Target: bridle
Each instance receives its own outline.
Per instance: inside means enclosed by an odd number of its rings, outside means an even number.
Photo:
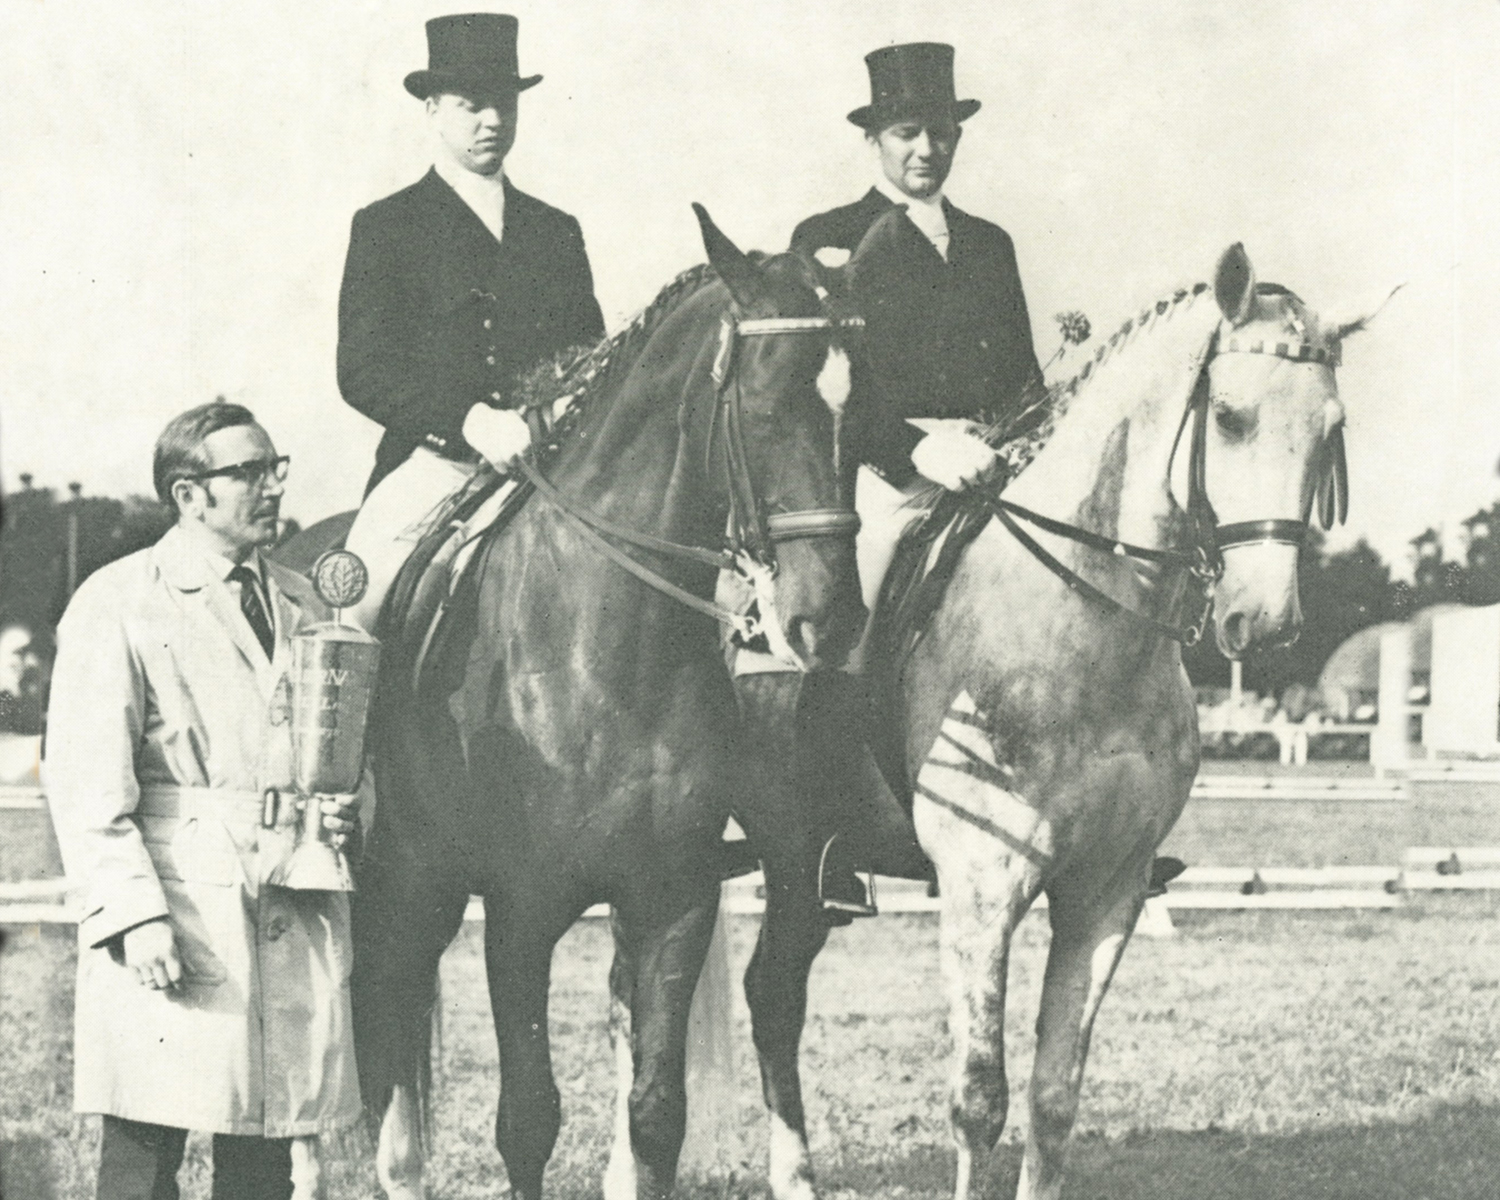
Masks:
[[[1201,641],[1213,609],[1213,588],[1224,572],[1224,550],[1247,545],[1278,544],[1302,548],[1309,530],[1308,512],[1302,520],[1273,518],[1219,525],[1207,492],[1206,449],[1210,394],[1207,366],[1221,353],[1270,354],[1293,362],[1339,366],[1339,343],[1252,341],[1224,332],[1217,329],[1180,423],[1168,469],[1169,473],[1186,431],[1189,444],[1187,514],[1192,537],[1188,549],[1142,547],[1050,518],[994,494],[985,497],[992,514],[1030,554],[1075,592],[1111,610],[1127,615],[1163,636],[1189,647]],[[1022,528],[1020,521],[1093,549],[1187,572],[1202,599],[1195,619],[1186,625],[1175,625],[1126,605],[1081,577]],[[1328,435],[1326,475],[1318,490],[1324,526],[1330,527],[1336,509],[1340,521],[1347,510],[1347,471],[1341,425]]]
[[[864,327],[863,317],[832,314],[804,317],[738,318],[731,311],[722,318],[712,372],[715,395],[707,439],[706,466],[711,475],[717,431],[722,429],[723,460],[730,511],[727,548],[718,550],[677,543],[620,525],[578,503],[549,480],[535,462],[523,457],[518,468],[536,491],[551,502],[575,530],[601,554],[655,590],[727,626],[745,643],[765,634],[774,649],[795,660],[797,656],[788,648],[771,604],[771,586],[777,573],[777,545],[806,538],[854,538],[861,523],[854,509],[843,507],[767,513],[750,469],[743,431],[743,396],[737,367],[739,343],[743,338],[815,334]],[[690,592],[631,555],[616,542],[667,558],[734,572],[751,584],[757,599],[757,612],[740,613]]]

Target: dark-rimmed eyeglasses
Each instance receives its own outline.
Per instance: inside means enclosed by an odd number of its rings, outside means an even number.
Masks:
[[[185,477],[200,483],[212,478],[220,477],[234,479],[252,488],[262,486],[270,477],[281,483],[287,478],[290,459],[288,455],[272,458],[260,458],[209,470]]]

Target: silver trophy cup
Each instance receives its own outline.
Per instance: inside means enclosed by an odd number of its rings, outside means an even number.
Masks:
[[[318,795],[356,793],[363,775],[367,720],[379,661],[380,643],[359,628],[341,623],[338,611],[359,602],[366,590],[369,576],[363,562],[350,551],[336,550],[325,553],[314,566],[311,579],[319,596],[335,610],[335,619],[303,629],[291,639],[290,730],[297,801],[293,820],[294,850],[266,876],[269,883],[304,890],[353,891],[354,884],[345,855],[330,842],[334,835],[324,827]]]

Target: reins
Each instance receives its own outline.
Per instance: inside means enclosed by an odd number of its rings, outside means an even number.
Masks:
[[[1139,546],[1045,516],[999,496],[985,496],[986,505],[1017,542],[1071,590],[1110,610],[1130,617],[1163,636],[1189,647],[1200,642],[1213,609],[1213,587],[1223,572],[1222,552],[1233,547],[1260,544],[1282,544],[1302,547],[1309,531],[1309,521],[1278,518],[1219,524],[1207,494],[1206,439],[1209,399],[1206,375],[1209,362],[1221,353],[1265,353],[1295,362],[1338,366],[1339,345],[1319,346],[1309,343],[1243,341],[1232,336],[1220,344],[1217,337],[1201,369],[1202,376],[1185,409],[1176,442],[1189,430],[1188,496],[1186,510],[1192,531],[1191,550]],[[1021,527],[1021,521],[1094,550],[1187,571],[1203,598],[1198,615],[1190,624],[1178,626],[1125,604],[1080,576]],[[1337,439],[1331,471],[1344,472],[1341,430],[1333,431]],[[1340,477],[1342,495],[1347,497],[1347,485]]]
[[[769,632],[764,611],[757,617],[736,612],[686,590],[614,543],[619,542],[670,559],[696,563],[719,571],[732,570],[753,583],[775,578],[775,545],[792,540],[823,537],[855,537],[861,521],[853,509],[818,509],[764,514],[751,471],[742,428],[742,397],[736,367],[738,341],[745,337],[807,334],[864,326],[862,317],[735,318],[727,313],[722,322],[712,372],[716,396],[710,419],[707,454],[712,459],[715,429],[723,408],[723,443],[730,511],[730,548],[721,551],[678,543],[620,525],[582,505],[553,484],[536,464],[523,457],[517,464],[523,475],[597,551],[639,580],[676,601],[731,628],[745,641]]]

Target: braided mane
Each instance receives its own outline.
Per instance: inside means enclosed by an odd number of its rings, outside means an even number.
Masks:
[[[663,287],[654,299],[622,328],[592,347],[574,346],[539,364],[519,380],[515,395],[518,409],[549,408],[558,400],[570,396],[573,402],[553,433],[560,434],[573,426],[595,391],[613,376],[621,363],[632,364],[652,334],[685,301],[718,277],[710,264],[704,263],[687,269]]]
[[[1050,438],[1058,421],[1068,410],[1072,400],[1092,379],[1097,378],[1105,363],[1139,339],[1139,335],[1184,304],[1192,302],[1210,288],[1207,283],[1199,283],[1190,288],[1182,288],[1125,321],[1094,353],[1071,378],[1051,385],[1032,384],[1023,397],[1024,403],[1018,413],[986,427],[983,434],[1007,464],[1007,481],[1020,473],[1036,456]],[[1276,285],[1260,285],[1269,290]]]

